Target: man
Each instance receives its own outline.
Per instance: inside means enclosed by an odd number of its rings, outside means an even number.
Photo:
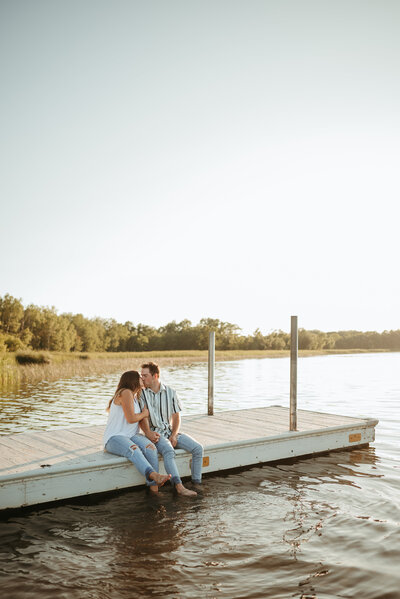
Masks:
[[[196,491],[190,490],[183,486],[175,461],[175,449],[183,449],[192,453],[192,463],[191,467],[192,479],[195,488],[201,484],[201,473],[203,454],[203,446],[188,435],[179,432],[181,420],[180,415],[181,407],[175,391],[171,388],[161,383],[159,379],[160,371],[158,365],[153,362],[142,364],[141,375],[144,386],[140,399],[141,406],[149,409],[149,417],[142,420],[140,425],[144,433],[156,446],[159,452],[163,456],[166,473],[171,474],[171,482],[175,487],[178,494],[186,496],[193,496],[197,495]]]

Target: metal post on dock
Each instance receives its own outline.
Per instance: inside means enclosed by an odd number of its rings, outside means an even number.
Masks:
[[[208,415],[214,415],[214,382],[215,360],[215,332],[213,331],[209,333],[208,363]]]
[[[291,331],[290,354],[290,424],[289,431],[297,431],[297,370],[298,348],[298,316],[291,316]]]

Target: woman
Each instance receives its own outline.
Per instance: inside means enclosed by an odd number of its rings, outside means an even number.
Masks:
[[[142,387],[141,377],[137,371],[127,371],[121,377],[114,395],[110,401],[107,408],[109,415],[103,438],[104,446],[107,452],[128,458],[137,468],[142,475],[146,477],[146,482],[152,492],[158,492],[158,486],[162,486],[166,481],[170,479],[172,475],[162,475],[158,473],[158,457],[156,448],[144,435],[138,434],[140,420],[150,415],[146,407],[141,413],[138,401]]]

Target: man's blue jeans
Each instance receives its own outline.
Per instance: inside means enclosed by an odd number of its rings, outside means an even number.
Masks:
[[[130,438],[123,435],[114,435],[106,443],[105,448],[107,452],[125,457],[129,459],[146,479],[146,485],[151,486],[157,484],[148,477],[153,471],[158,473],[158,455],[153,443],[150,442],[144,435],[136,434]]]
[[[202,467],[203,449],[202,445],[189,436],[183,433],[178,433],[177,438],[177,444],[175,449],[182,449],[188,452],[192,453],[192,463],[191,467],[192,481],[195,483],[201,483],[202,472]],[[159,452],[163,457],[165,470],[169,474],[171,474],[171,483],[176,485],[182,482],[175,461],[175,452],[173,447],[168,439],[162,436],[161,435],[159,441],[155,444]]]

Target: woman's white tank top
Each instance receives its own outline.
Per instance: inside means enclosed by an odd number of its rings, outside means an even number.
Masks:
[[[122,406],[115,404],[113,399],[111,404],[106,427],[103,437],[103,445],[105,446],[108,440],[115,435],[123,435],[129,437],[129,438],[138,433],[139,429],[139,425],[138,422],[134,423],[130,423],[126,420]],[[141,412],[140,407],[135,397],[134,402],[134,410],[136,414]]]

